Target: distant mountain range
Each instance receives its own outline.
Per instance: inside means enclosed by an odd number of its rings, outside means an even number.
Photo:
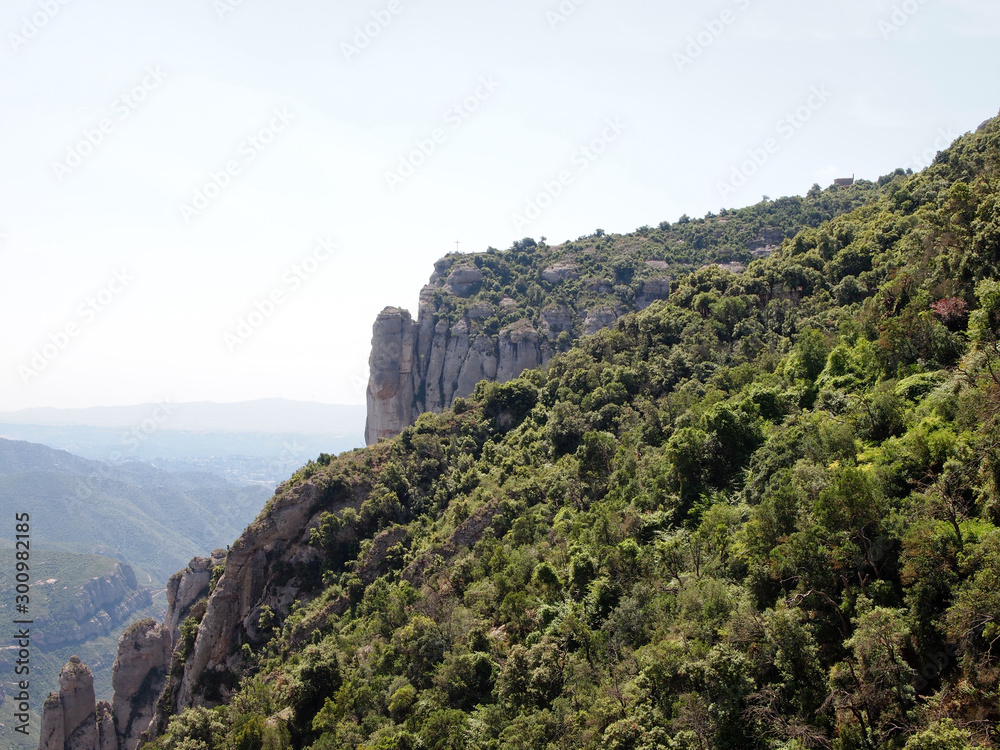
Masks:
[[[79,553],[98,554],[133,564],[141,582],[162,586],[170,575],[186,566],[191,557],[204,554],[233,540],[260,511],[271,492],[266,487],[238,485],[210,473],[172,473],[135,460],[112,463],[88,460],[43,445],[0,439],[0,512],[11,518],[18,512],[30,512],[32,520],[32,545]]]
[[[238,403],[151,403],[129,406],[76,409],[39,408],[0,413],[0,438],[38,443],[95,460],[117,462],[127,459],[140,459],[173,471],[209,472],[234,481],[259,483],[271,488],[321,453],[336,454],[362,446],[364,442],[365,406],[335,405],[274,399]]]
[[[75,409],[33,408],[16,411],[0,412],[0,424],[46,426],[139,427],[152,420],[159,429],[189,431],[324,434],[347,434],[364,431],[365,405],[337,405],[314,402],[302,402],[276,398],[232,403],[195,402],[171,404],[167,403],[150,403],[127,406],[97,407]]]

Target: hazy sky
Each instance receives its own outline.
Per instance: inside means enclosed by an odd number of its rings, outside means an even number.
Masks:
[[[435,260],[448,251],[504,248],[525,235],[560,243],[600,228],[615,232],[790,194],[849,175],[873,179],[900,166],[921,167],[951,139],[973,128],[1000,109],[1000,9],[994,0],[794,0],[723,0],[699,3],[670,0],[517,0],[489,3],[449,0],[169,0],[6,0],[0,13],[0,155],[0,318],[5,322],[0,360],[0,409],[128,404],[158,399],[230,401],[274,396],[334,403],[362,403],[372,321],[385,305],[414,306]]]

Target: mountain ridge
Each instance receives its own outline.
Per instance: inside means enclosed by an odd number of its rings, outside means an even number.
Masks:
[[[669,297],[628,315],[507,383],[483,381],[446,411],[422,414],[394,438],[336,457],[323,454],[290,477],[235,544],[207,597],[187,607],[148,740],[155,750],[181,750],[193,742],[273,748],[388,748],[684,750],[916,750],[996,747],[1000,660],[996,653],[1000,533],[1000,118],[958,140],[919,175],[896,171],[864,205],[796,235],[738,275],[710,265],[676,280]]]
[[[860,180],[847,187],[811,188],[805,197],[787,197],[696,219],[683,216],[677,223],[662,222],[655,228],[646,225],[630,235],[606,234],[603,230],[554,246],[525,237],[507,250],[472,254],[449,253],[435,263],[433,275],[420,292],[417,319],[400,307],[386,307],[374,322],[367,394],[366,444],[394,436],[424,412],[442,412],[458,398],[468,397],[479,380],[506,382],[526,370],[546,365],[555,354],[566,351],[574,340],[610,326],[623,315],[669,297],[672,279],[710,262],[730,270],[741,270],[752,258],[765,257],[787,237],[854,208],[880,192],[888,177],[876,183]]]

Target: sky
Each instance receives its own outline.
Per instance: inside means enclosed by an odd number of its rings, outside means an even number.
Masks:
[[[170,0],[6,0],[0,13],[0,321],[0,411],[42,406],[67,408],[165,401],[234,401],[274,397],[330,403],[363,404],[372,322],[385,305],[415,309],[419,290],[445,252],[503,249],[526,235],[555,244],[603,229],[614,233],[806,191],[845,176],[874,179],[899,167],[921,168],[958,135],[973,129],[1000,109],[1000,5],[993,0],[714,0],[508,0],[502,4],[449,0]]]

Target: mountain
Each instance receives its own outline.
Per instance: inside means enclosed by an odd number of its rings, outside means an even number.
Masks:
[[[0,438],[39,443],[95,460],[117,462],[140,459],[172,472],[211,473],[239,483],[256,483],[270,490],[302,464],[321,453],[337,453],[363,445],[364,406],[343,406],[270,399],[232,404],[194,403],[167,403],[83,409],[37,409],[0,413]]]
[[[618,318],[670,296],[671,280],[709,262],[738,272],[754,257],[765,257],[786,238],[855,208],[879,193],[886,185],[861,180],[847,188],[835,187],[823,191],[815,185],[804,198],[790,197],[692,220],[685,216],[675,224],[663,222],[655,229],[646,225],[630,235],[597,233],[555,246],[526,237],[502,253],[492,249],[476,255],[449,254],[436,263],[433,275],[420,294],[417,321],[406,310],[388,306],[374,323],[367,402],[366,443],[395,436],[421,413],[444,411],[458,398],[470,396],[479,380],[506,382],[528,369],[546,365],[556,353],[566,351],[575,339],[613,325]]]
[[[10,517],[29,509],[32,517],[33,544],[42,548],[56,548],[71,552],[105,555],[134,565],[141,581],[162,586],[174,571],[184,566],[191,557],[225,545],[242,531],[263,506],[268,493],[261,487],[235,485],[211,474],[165,472],[140,462],[124,461],[114,464],[87,460],[41,445],[0,439],[0,511]],[[13,540],[12,527],[8,526],[7,539]]]
[[[873,750],[996,747],[1000,685],[1000,598],[1000,118],[962,137],[920,174],[888,174],[865,205],[798,234],[738,274],[711,265],[675,280],[669,295],[506,383],[482,382],[440,414],[425,413],[395,438],[338,457],[322,456],[294,473],[232,547],[213,586],[202,559],[175,576],[166,623],[144,622],[123,638],[121,655],[148,643],[149,669],[115,697],[115,726],[131,725],[125,748],[150,714],[150,747],[561,749]],[[91,703],[84,723],[107,714]],[[175,644],[169,664],[161,654],[166,639]],[[156,699],[137,685],[163,686]]]

